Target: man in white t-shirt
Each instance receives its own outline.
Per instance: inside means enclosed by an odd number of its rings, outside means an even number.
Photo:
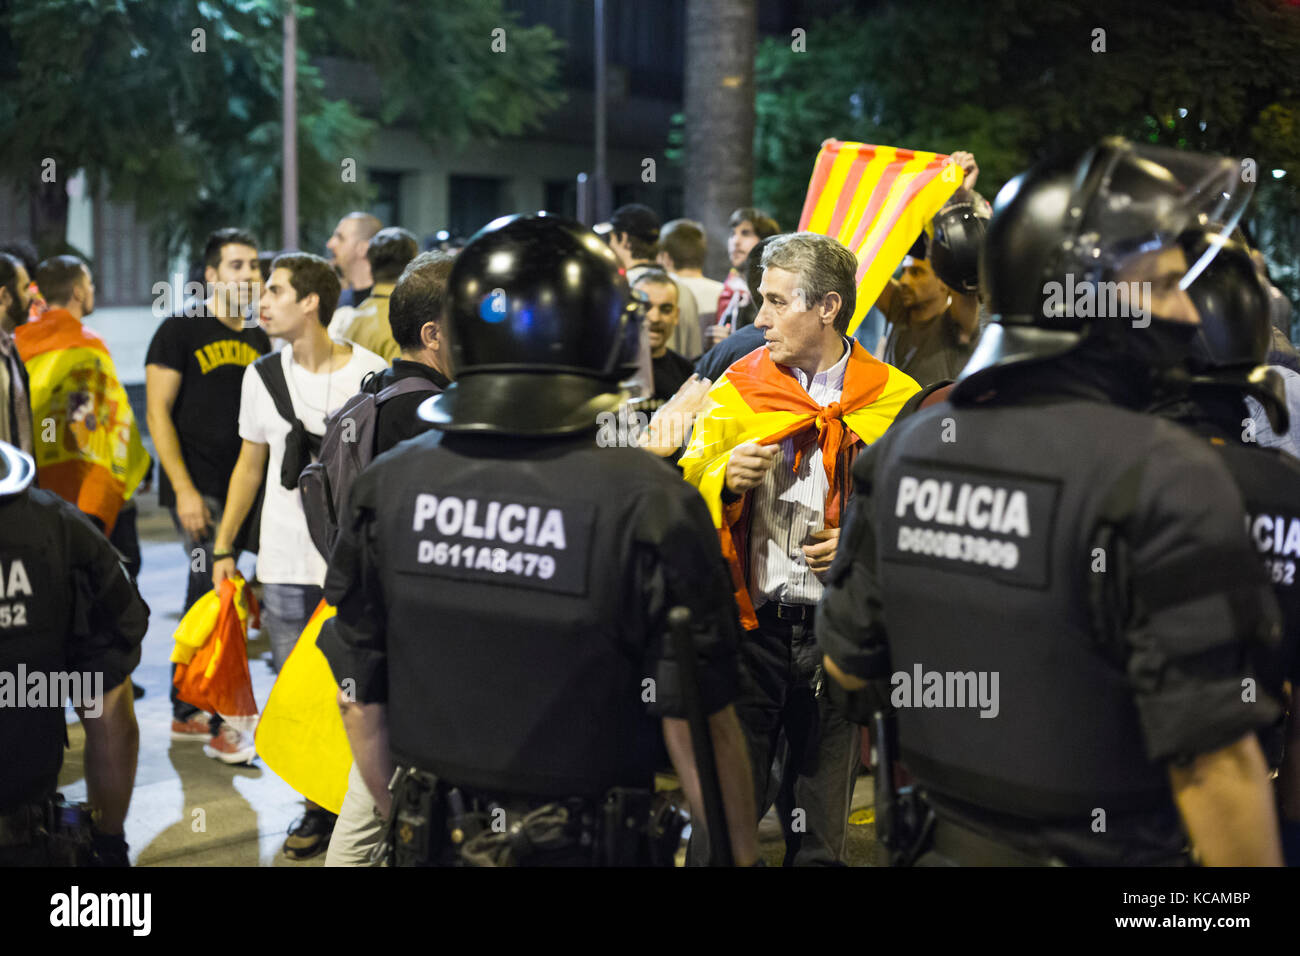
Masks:
[[[240,453],[229,483],[225,508],[214,540],[213,586],[235,572],[234,540],[265,478],[266,488],[261,517],[257,576],[263,584],[261,621],[271,641],[273,666],[278,672],[320,600],[327,562],[316,550],[309,534],[299,491],[282,486],[281,469],[291,425],[279,412],[255,365],[249,365],[243,376],[239,415]],[[279,255],[261,295],[259,321],[267,333],[289,343],[272,360],[280,363],[295,416],[312,435],[323,435],[325,417],[358,391],[364,375],[388,367],[384,359],[356,345],[331,341],[326,330],[339,296],[340,283],[327,261],[309,253]],[[248,762],[254,755],[251,737],[224,726],[228,733],[211,745],[218,759],[231,763]]]

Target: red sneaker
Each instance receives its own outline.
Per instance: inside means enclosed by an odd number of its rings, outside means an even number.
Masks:
[[[184,722],[173,718],[171,725],[171,740],[208,740],[212,735],[210,727],[210,715],[200,710]]]
[[[254,740],[251,734],[241,733],[228,723],[223,723],[219,730],[204,747],[205,755],[228,764],[243,764],[250,763],[256,755]]]

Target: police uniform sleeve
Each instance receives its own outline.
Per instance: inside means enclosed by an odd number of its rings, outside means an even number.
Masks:
[[[635,564],[633,601],[638,601],[648,627],[647,672],[655,675],[656,692],[647,709],[656,717],[686,718],[680,672],[668,623],[668,613],[674,606],[685,606],[691,613],[692,636],[696,657],[695,670],[705,713],[712,714],[732,703],[738,693],[738,619],[729,576],[707,508],[696,490],[685,483],[673,483],[649,493],[636,516],[634,536]]]
[[[147,630],[149,610],[127,573],[120,556],[104,536],[81,514],[68,505],[64,510],[74,607],[68,650],[69,664],[76,671],[102,673],[106,689],[119,686],[134,670],[141,660],[141,643]]]
[[[816,633],[821,648],[845,673],[869,681],[888,677],[890,672],[889,657],[882,611],[883,605],[876,560],[876,538],[872,508],[875,464],[880,455],[881,443],[877,442],[858,457],[854,467],[855,492],[849,503],[842,527],[841,538],[817,612]]]
[[[328,661],[338,684],[348,679],[355,681],[355,698],[362,703],[387,702],[387,665],[385,604],[379,584],[371,531],[372,511],[367,502],[373,469],[359,474],[349,492],[345,512],[348,518],[340,523],[339,535],[329,561],[324,590],[326,599],[338,612],[323,624],[317,644]]]
[[[1266,691],[1254,662],[1281,638],[1277,604],[1245,531],[1243,501],[1228,472],[1207,445],[1167,439],[1153,443],[1138,490],[1137,518],[1128,568],[1127,672],[1135,697],[1148,755],[1153,760],[1184,761],[1226,746],[1249,732],[1274,724],[1280,714],[1279,704]],[[1177,427],[1161,421],[1157,435]]]

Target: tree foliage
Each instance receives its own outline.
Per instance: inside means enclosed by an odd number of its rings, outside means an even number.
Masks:
[[[321,12],[303,30],[304,42],[316,50],[332,49],[376,68],[381,86],[380,124],[388,125],[402,119],[414,123],[428,142],[448,141],[461,146],[470,138],[491,139],[540,127],[542,117],[563,100],[557,84],[561,43],[547,26],[522,27],[503,10],[500,0],[413,2],[406,0],[335,0],[317,5]]]
[[[828,137],[942,151],[969,149],[981,164],[979,189],[991,198],[1006,179],[1054,152],[1078,154],[1103,136],[1116,133],[1151,143],[1253,158],[1259,171],[1253,214],[1256,235],[1292,299],[1299,299],[1297,214],[1300,210],[1300,94],[1293,71],[1300,60],[1300,9],[1268,0],[1191,0],[1178,4],[1136,4],[1128,0],[1096,0],[1086,5],[1050,0],[991,0],[982,4],[942,0],[929,4],[889,2],[867,15],[842,14],[808,27],[805,53],[795,52],[789,39],[768,39],[761,45],[757,65],[756,197],[789,229],[796,224],[817,148]],[[1285,179],[1273,179],[1272,169],[1286,170]]]
[[[169,251],[199,244],[210,229],[229,224],[248,226],[272,246],[280,234],[282,32],[284,4],[277,0],[22,0],[0,13],[0,109],[0,173],[36,202],[58,202],[67,177],[82,168],[93,189],[107,185],[111,199],[135,204],[136,212],[155,224]],[[323,0],[296,4],[299,32],[297,75],[299,202],[303,247],[316,248],[324,238],[319,228],[338,212],[364,204],[364,169],[353,184],[340,173],[344,158],[358,159],[377,125],[403,116],[431,143],[522,132],[555,104],[555,42],[546,28],[515,29],[497,0],[406,3],[402,0]],[[338,53],[374,67],[385,90],[379,117],[366,117],[345,99],[330,99],[311,57],[321,53]],[[62,239],[58,217],[38,239],[47,251]],[[498,25],[506,29],[507,55],[491,53],[491,32]],[[55,160],[58,183],[40,182],[44,159]]]

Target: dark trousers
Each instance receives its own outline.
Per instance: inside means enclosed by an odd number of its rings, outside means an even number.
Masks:
[[[212,589],[212,555],[214,548],[214,537],[222,515],[223,503],[214,497],[205,495],[203,499],[211,514],[212,522],[198,537],[191,536],[181,525],[177,511],[174,505],[169,509],[176,529],[181,538],[189,571],[183,613],[188,611],[196,602]],[[174,719],[185,722],[199,712],[199,708],[178,699],[174,681],[175,671],[179,665],[173,665],[173,681],[170,692]],[[210,720],[210,727],[215,735],[221,720],[214,715]]]
[[[123,556],[125,566],[132,583],[136,583],[142,564],[142,557],[137,527],[138,509],[134,500],[128,500],[120,510],[109,541]]]
[[[786,846],[784,866],[844,865],[849,809],[860,761],[859,727],[846,721],[830,703],[821,669],[822,653],[810,625],[778,622],[767,606],[760,610],[758,629],[744,633],[740,646],[741,694],[734,705],[749,746],[759,819],[770,809],[773,791]],[[708,852],[699,829],[693,829],[689,854],[692,865],[704,862]],[[776,767],[772,764],[783,751]]]

